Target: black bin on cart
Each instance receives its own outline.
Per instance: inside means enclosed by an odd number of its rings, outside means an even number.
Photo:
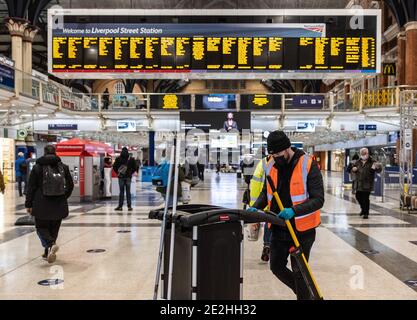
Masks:
[[[250,213],[244,210],[237,210],[207,205],[186,205],[177,206],[173,272],[172,281],[172,299],[177,300],[238,300],[242,298],[243,274],[243,223],[265,221],[272,222],[279,220],[274,216],[262,212]],[[164,241],[164,251],[161,276],[162,284],[162,298],[167,299],[171,228],[171,210],[168,210],[167,223]],[[163,220],[163,209],[150,211],[149,218]]]

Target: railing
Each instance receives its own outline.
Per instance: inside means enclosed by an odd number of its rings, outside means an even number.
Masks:
[[[41,104],[48,104],[63,109],[80,112],[133,112],[137,112],[170,111],[184,108],[193,111],[200,108],[196,104],[196,94],[168,93],[136,93],[114,94],[96,93],[90,94],[76,93],[67,87],[51,80],[37,78],[15,69],[15,88],[3,88],[14,92],[16,96],[28,97],[36,100]],[[417,88],[412,86],[405,86],[387,87],[362,91],[353,87],[350,93],[346,94],[344,84],[340,83],[331,92],[325,93],[267,93],[273,102],[273,107],[265,110],[281,113],[292,110],[315,111],[361,111],[367,109],[373,109],[391,107],[399,107],[399,96],[401,91]],[[236,110],[244,110],[241,101],[244,95],[257,93],[236,94]],[[301,96],[307,97],[308,103],[301,107],[298,100],[298,106],[294,104],[294,99]],[[310,104],[314,100],[314,96],[321,96],[323,100],[314,105]],[[177,103],[177,107],[171,103],[165,104],[166,100],[172,102],[173,98]],[[263,111],[260,107],[250,111]]]

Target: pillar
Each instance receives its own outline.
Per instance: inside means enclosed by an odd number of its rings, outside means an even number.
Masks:
[[[22,87],[23,54],[23,35],[28,23],[26,20],[19,18],[6,18],[5,23],[9,31],[11,37],[12,53],[12,60],[14,60],[16,72],[15,73],[15,89],[18,94],[21,91]]]
[[[405,24],[406,42],[406,46],[405,63],[406,67],[405,78],[405,84],[414,86],[417,85],[417,65],[416,61],[417,45],[417,21],[413,21]]]
[[[405,69],[406,57],[406,35],[404,31],[401,31],[397,36],[397,46],[398,50],[397,55],[397,63],[396,67],[397,81],[397,85],[404,85],[405,83],[405,73],[406,67]]]
[[[23,57],[22,55],[23,63],[22,69],[23,71],[23,92],[27,94],[31,95],[32,87],[32,43],[35,36],[38,31],[37,27],[30,25],[24,30],[23,39],[22,37],[23,43]]]
[[[149,166],[154,166],[155,164],[155,131],[149,131],[149,135],[148,133],[149,139],[149,149],[148,153],[149,161]]]

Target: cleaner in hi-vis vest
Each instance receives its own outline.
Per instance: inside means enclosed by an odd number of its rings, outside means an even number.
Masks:
[[[266,175],[274,186],[270,186],[266,178],[264,182],[262,191],[252,207],[246,209],[250,211],[263,210],[267,205],[270,211],[277,213],[279,217],[285,220],[289,220],[295,231],[305,257],[308,260],[312,246],[315,240],[316,233],[315,229],[320,223],[320,209],[324,203],[324,191],[322,175],[316,162],[302,150],[291,147],[291,142],[283,131],[274,131],[267,137],[267,146],[268,152],[271,156],[268,161]],[[270,268],[276,277],[294,291],[298,299],[312,299],[311,294],[295,259],[291,256],[291,270],[287,268],[288,257],[295,244],[287,226],[271,225],[270,252]],[[274,195],[275,189],[284,207],[281,211]]]

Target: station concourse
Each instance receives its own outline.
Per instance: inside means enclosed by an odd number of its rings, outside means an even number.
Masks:
[[[309,282],[296,276],[294,254],[285,269],[294,275],[295,290],[283,282],[274,264],[279,240],[293,243],[285,220],[292,225],[308,259],[308,269],[325,300],[417,300],[417,129],[417,13],[414,0],[384,1],[315,0],[285,1],[135,1],[58,0],[41,1],[0,0],[0,192],[0,300],[155,300],[295,300],[303,297],[296,281]],[[306,232],[314,232],[315,238],[310,252],[305,243]],[[286,209],[281,208],[269,183],[274,183]]]

